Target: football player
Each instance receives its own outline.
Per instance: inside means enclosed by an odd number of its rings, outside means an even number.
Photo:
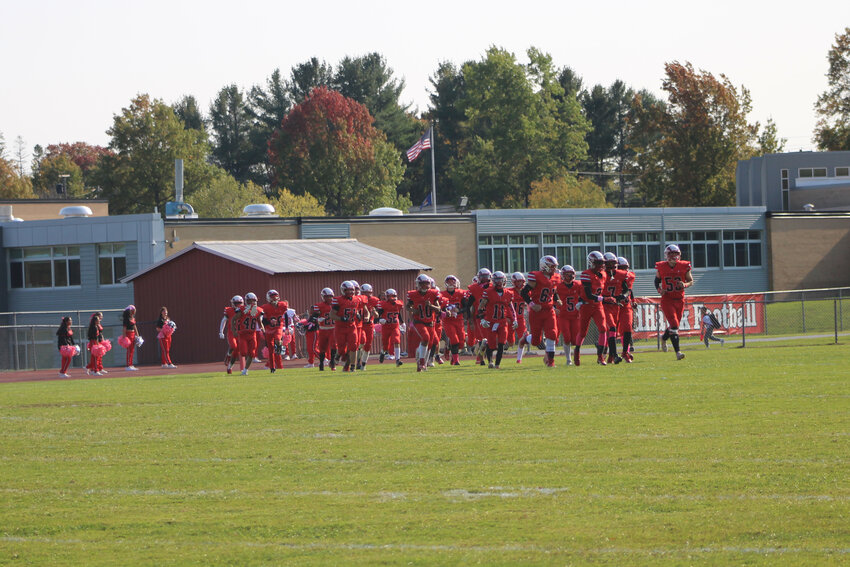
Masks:
[[[336,345],[340,360],[345,362],[343,371],[354,371],[356,367],[356,354],[358,343],[358,331],[356,325],[357,312],[361,304],[356,295],[356,289],[353,281],[343,281],[340,288],[342,294],[333,300],[329,318],[334,321]]]
[[[632,350],[633,348],[632,330],[633,324],[633,310],[634,302],[633,286],[636,276],[634,272],[630,270],[630,266],[628,260],[623,257],[618,257],[618,269],[626,272],[626,283],[628,290],[628,297],[620,304],[620,312],[618,324],[618,334],[622,337],[623,355],[624,362],[631,363],[633,360]]]
[[[598,251],[591,251],[587,257],[587,269],[580,274],[580,282],[582,286],[582,303],[580,309],[580,322],[579,333],[573,355],[573,361],[576,366],[580,366],[580,349],[587,334],[590,320],[594,321],[601,337],[605,335],[605,319],[603,303],[606,299],[601,296],[607,282],[607,274],[604,269],[605,263],[603,254]],[[597,346],[598,364],[605,364],[602,353],[602,347]],[[610,297],[607,301],[614,301]]]
[[[361,309],[362,317],[363,340],[361,357],[359,369],[363,370],[368,362],[370,355],[374,334],[374,323],[377,318],[377,313],[376,309],[380,301],[377,297],[373,295],[373,288],[369,283],[364,283],[361,287],[361,297],[362,305]]]
[[[403,303],[398,300],[396,289],[389,288],[385,292],[386,299],[378,303],[377,311],[381,328],[382,345],[383,349],[379,357],[379,362],[383,363],[385,358],[385,354],[392,349],[397,367],[402,365],[400,344],[401,340],[402,317]]]
[[[492,274],[492,286],[486,290],[479,304],[478,313],[482,328],[487,332],[487,342],[486,353],[489,369],[499,369],[509,331],[517,328],[516,315],[513,306],[513,294],[504,288],[507,277],[502,271],[497,271]],[[496,358],[494,364],[492,356],[496,349]]]
[[[626,280],[628,273],[618,269],[618,263],[617,256],[609,251],[603,254],[607,279],[603,294],[603,299],[614,298],[613,302],[605,301],[603,305],[606,329],[604,342],[600,332],[600,339],[599,343],[608,348],[608,355],[607,364],[619,364],[623,359],[617,355],[616,337],[620,313],[620,306],[628,296],[628,291]]]
[[[244,301],[241,295],[234,295],[230,302],[231,304],[225,308],[220,324],[219,335],[220,339],[226,340],[228,348],[224,361],[227,374],[231,374],[234,360],[234,356],[238,356],[238,340],[232,331],[231,320],[242,306]]]
[[[546,355],[544,361],[547,366],[554,367],[555,343],[558,335],[555,307],[558,303],[554,288],[557,282],[556,274],[558,267],[558,261],[553,255],[542,256],[539,263],[540,269],[529,273],[526,284],[521,293],[529,308],[529,325],[531,333],[531,344],[540,344],[541,337],[545,337],[545,347]]]
[[[662,351],[667,351],[666,341],[669,339],[673,346],[677,360],[681,360],[686,356],[680,350],[678,330],[684,310],[684,303],[685,289],[693,285],[693,280],[690,262],[681,260],[681,249],[675,244],[669,244],[665,250],[665,260],[656,263],[656,269],[655,286],[661,297],[660,307],[667,321],[667,328],[662,337]]]
[[[560,269],[561,281],[556,287],[556,293],[561,303],[558,313],[558,325],[559,333],[563,340],[563,346],[567,365],[572,365],[570,345],[576,346],[579,333],[580,324],[579,311],[583,294],[582,286],[576,279],[576,270],[570,265],[565,265]]]
[[[268,360],[266,364],[272,374],[282,367],[282,339],[284,328],[287,324],[286,312],[288,308],[288,304],[285,300],[281,300],[279,292],[271,288],[266,295],[267,303],[261,306],[263,317],[262,321],[265,333],[264,337],[266,346],[268,350]]]
[[[417,349],[417,372],[427,370],[427,359],[429,351],[438,344],[440,338],[435,336],[434,325],[437,315],[440,311],[439,298],[439,292],[432,288],[430,277],[421,273],[416,279],[416,288],[408,291],[406,307],[411,326],[418,336],[421,343]]]
[[[491,283],[491,271],[487,268],[481,268],[467,291],[468,295],[467,302],[468,315],[473,324],[472,326],[475,340],[475,348],[474,353],[478,364],[484,365],[482,352],[485,347],[484,341],[486,341],[482,328],[480,326],[480,320],[477,315],[478,311],[479,303],[484,293]]]
[[[451,356],[450,365],[459,365],[459,350],[465,339],[464,334],[464,327],[463,310],[468,295],[466,291],[461,289],[459,280],[455,275],[450,275],[445,278],[445,290],[440,293],[444,315],[443,326]]]
[[[526,319],[527,313],[527,305],[520,292],[526,284],[526,277],[520,272],[514,272],[511,277],[513,287],[510,291],[512,296],[512,303],[516,316],[517,328],[514,330],[509,330],[509,336],[513,335],[514,339],[513,341],[517,346],[517,363],[521,363],[525,348],[530,337],[528,336]]]
[[[319,357],[319,370],[324,371],[326,359],[329,363],[331,371],[335,370],[336,345],[335,336],[335,329],[333,321],[331,318],[331,312],[334,296],[334,291],[330,288],[326,287],[321,290],[320,295],[322,301],[314,306],[314,311],[317,315],[318,330],[316,351]]]
[[[251,364],[257,353],[257,332],[264,332],[262,320],[263,311],[258,305],[258,297],[252,292],[245,294],[245,305],[236,310],[236,315],[230,320],[234,335],[238,336],[241,375],[247,375]]]

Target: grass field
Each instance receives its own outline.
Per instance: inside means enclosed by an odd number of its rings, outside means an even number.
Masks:
[[[677,363],[671,353],[639,353],[635,364],[600,368],[588,358],[582,367],[544,368],[539,357],[527,358],[521,368],[508,359],[503,370],[443,366],[419,375],[411,363],[402,367],[371,365],[366,372],[350,374],[298,370],[242,376],[202,375],[0,384],[0,564],[100,565],[225,564],[371,565],[652,564],[840,565],[850,563],[850,389],[846,345],[814,344],[687,351],[687,359]]]

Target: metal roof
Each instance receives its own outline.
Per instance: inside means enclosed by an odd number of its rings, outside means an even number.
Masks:
[[[200,250],[255,269],[268,274],[328,272],[375,271],[431,270],[431,267],[362,243],[354,239],[311,239],[305,240],[202,241],[194,242],[191,246],[161,261],[122,279],[121,282],[128,282],[192,250]]]

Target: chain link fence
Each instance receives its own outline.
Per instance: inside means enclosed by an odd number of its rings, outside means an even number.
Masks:
[[[687,298],[686,320],[680,327],[682,348],[704,348],[702,329],[697,313],[698,307],[706,306],[722,324],[713,334],[724,341],[724,347],[744,347],[798,338],[819,338],[836,343],[850,334],[850,287],[772,292],[723,296],[713,296],[698,300]],[[89,311],[45,311],[41,312],[14,312],[0,313],[0,371],[58,368],[60,363],[56,333],[62,317],[72,316],[75,342],[81,346],[81,355],[74,358],[71,368],[84,368],[89,359],[85,348]],[[634,321],[634,342],[637,349],[660,349],[665,322],[655,299],[639,298]],[[103,337],[112,340],[114,348],[104,356],[104,367],[124,367],[126,351],[116,344],[122,332],[121,310],[103,310]],[[139,332],[146,337],[155,337],[154,321],[138,322]],[[295,333],[298,358],[306,358],[305,336]],[[598,333],[592,322],[584,343],[587,348],[597,342]],[[376,336],[372,352],[379,352],[379,343]],[[403,337],[401,350],[406,350],[407,340]],[[710,342],[711,348],[719,348],[720,342]],[[150,345],[159,348],[155,339]]]

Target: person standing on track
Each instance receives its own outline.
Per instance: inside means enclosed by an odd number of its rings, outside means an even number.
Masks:
[[[693,285],[693,280],[690,262],[681,260],[681,249],[675,244],[669,244],[665,250],[665,260],[656,263],[656,269],[655,286],[661,297],[660,307],[667,321],[667,328],[662,337],[662,352],[667,350],[666,343],[669,339],[673,346],[678,361],[686,357],[680,350],[679,327],[684,312],[685,300],[685,289]]]

